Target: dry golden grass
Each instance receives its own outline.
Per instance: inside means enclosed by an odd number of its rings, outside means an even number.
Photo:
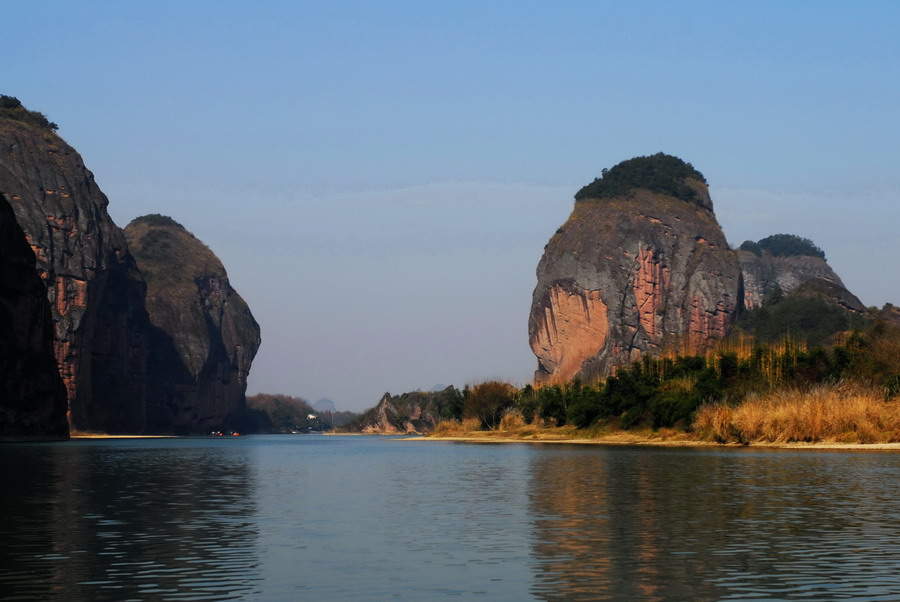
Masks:
[[[844,383],[836,385],[819,386],[808,391],[780,390],[763,395],[752,395],[738,406],[710,405],[699,408],[693,425],[701,438],[721,442],[737,442],[741,443],[768,442],[774,443],[831,441],[845,443],[868,443],[900,441],[900,400],[886,401],[879,390],[853,384]]]
[[[480,430],[481,424],[480,420],[476,418],[469,418],[461,421],[455,420],[440,420],[430,435],[437,437],[449,437],[467,435],[473,432]]]
[[[517,429],[526,425],[525,419],[521,412],[515,408],[508,408],[504,413],[500,421],[499,430],[506,431]]]

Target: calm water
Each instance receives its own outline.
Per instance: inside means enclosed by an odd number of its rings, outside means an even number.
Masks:
[[[900,454],[506,445],[469,445],[367,437],[261,436],[226,439],[79,441],[61,444],[6,444],[0,447],[3,486],[0,508],[0,599],[272,599],[276,600],[481,598],[488,599],[900,599]]]

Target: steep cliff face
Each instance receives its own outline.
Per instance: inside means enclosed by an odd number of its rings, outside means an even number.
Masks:
[[[121,230],[111,220],[106,209],[108,202],[77,152],[47,127],[17,117],[31,114],[23,109],[15,108],[0,115],[0,184],[37,259],[38,272],[45,283],[53,317],[55,357],[67,392],[71,428],[112,432],[140,432],[145,426],[144,406],[146,381],[147,317],[143,306],[144,284],[128,250]]]
[[[16,437],[65,439],[68,435],[66,390],[58,371],[54,355],[52,318],[46,287],[35,269],[35,257],[4,194],[0,193],[0,438]]]
[[[822,257],[806,255],[776,256],[766,252],[758,254],[745,250],[738,250],[737,253],[744,279],[744,306],[748,309],[754,309],[762,306],[767,296],[778,290],[787,295],[795,293],[820,296],[848,310],[856,312],[864,311],[865,307],[857,297],[847,290],[842,281]]]
[[[234,427],[245,407],[246,381],[252,361],[260,344],[260,330],[247,305],[231,286],[223,265],[210,249],[174,220],[157,214],[133,220],[125,229],[129,245],[147,283],[146,303],[153,329],[149,359],[148,422],[150,430],[173,430],[177,432],[201,432],[213,429]]]
[[[645,353],[671,348],[701,351],[726,335],[735,318],[743,294],[740,267],[715,218],[705,180],[699,172],[672,156],[656,155],[623,162],[580,191],[572,214],[549,242],[537,270],[538,283],[534,291],[529,323],[530,344],[539,362],[535,377],[537,384],[562,382],[577,378],[588,379],[608,373],[614,366],[627,363]]]

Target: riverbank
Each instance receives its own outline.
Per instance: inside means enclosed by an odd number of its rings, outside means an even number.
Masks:
[[[175,435],[114,435],[98,433],[76,433],[70,435],[70,440],[83,439],[144,439],[167,438],[175,438]]]
[[[720,442],[701,439],[697,434],[672,429],[624,431],[587,432],[565,427],[528,427],[507,431],[472,431],[464,433],[433,435],[404,439],[405,441],[479,443],[484,444],[508,444],[515,443],[622,446],[695,447],[723,447],[728,448],[743,447],[778,449],[847,450],[900,451],[900,442],[857,443],[828,440],[813,442],[791,441],[754,441],[746,443]]]

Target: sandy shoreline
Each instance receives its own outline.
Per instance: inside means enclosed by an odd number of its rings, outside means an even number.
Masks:
[[[769,449],[822,450],[858,450],[881,451],[900,451],[900,443],[879,443],[865,444],[855,443],[821,442],[812,443],[802,442],[775,443],[769,442],[756,442],[746,445],[731,443],[723,444],[693,439],[657,439],[620,434],[591,438],[562,438],[552,437],[544,438],[539,436],[524,438],[500,435],[492,436],[427,436],[406,438],[402,441],[484,443],[507,444],[511,443],[616,446],[686,447],[753,448]]]
[[[81,439],[142,439],[165,438],[176,438],[176,435],[114,435],[89,433],[70,434],[70,440]]]
[[[458,436],[412,436],[399,439],[401,441],[506,444],[555,444],[578,445],[615,446],[687,447],[750,448],[776,449],[845,450],[900,451],[900,442],[863,444],[859,443],[819,442],[788,442],[784,443],[756,442],[746,445],[734,443],[719,443],[688,438],[656,438],[624,433],[618,433],[595,437],[574,438],[565,436],[559,436],[552,433],[527,435],[519,437],[489,432],[483,432],[476,435]],[[112,435],[96,434],[71,434],[70,439],[138,439],[179,438],[174,435]],[[377,434],[348,433],[324,433],[328,434],[367,436],[382,436]]]

